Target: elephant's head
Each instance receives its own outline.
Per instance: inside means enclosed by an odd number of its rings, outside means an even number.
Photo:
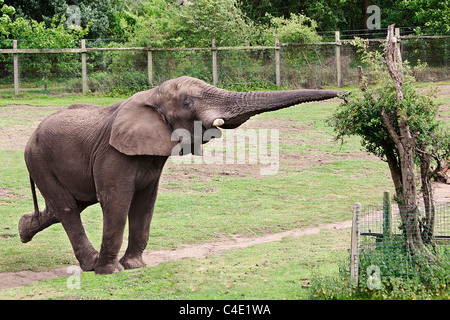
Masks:
[[[269,91],[238,93],[220,89],[195,78],[184,76],[164,82],[159,86],[147,91],[140,92],[121,103],[113,123],[110,138],[110,144],[119,151],[128,155],[155,155],[168,156],[172,155],[174,147],[187,138],[192,143],[198,138],[193,135],[199,131],[193,128],[201,123],[202,135],[206,130],[218,127],[226,129],[232,129],[239,126],[256,114],[288,107],[305,102],[323,100],[336,97],[342,92],[331,90],[305,90]],[[188,132],[191,137],[181,134],[173,134],[177,132]],[[206,142],[210,139],[203,139],[201,143]]]

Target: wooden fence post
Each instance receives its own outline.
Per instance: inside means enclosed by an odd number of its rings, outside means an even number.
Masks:
[[[82,51],[81,55],[82,69],[82,94],[85,95],[87,94],[87,71],[86,50],[86,46],[85,39],[81,39],[81,47]]]
[[[152,86],[153,84],[153,52],[149,45],[147,52],[147,60],[148,78],[149,86]]]
[[[276,85],[279,86],[281,85],[281,77],[280,58],[280,44],[279,37],[276,37],[275,44],[275,63],[276,81]]]
[[[340,87],[341,87],[341,48],[340,33],[339,31],[335,31],[335,44],[336,42],[335,49],[336,68],[337,78],[337,86]]]
[[[383,235],[384,237],[392,235],[392,211],[391,202],[390,191],[384,191],[383,196]]]
[[[351,253],[350,270],[350,274],[351,280],[354,284],[358,284],[359,260],[360,235],[359,232],[359,218],[361,214],[362,208],[361,203],[355,203],[353,211],[352,231],[351,238]]]
[[[213,81],[213,85],[216,85],[218,82],[217,57],[217,50],[215,44],[215,39],[212,39],[212,45],[211,49],[212,55],[212,71]]]
[[[13,56],[13,64],[14,82],[14,94],[16,97],[19,93],[19,70],[18,53],[14,53]],[[17,49],[17,40],[13,40],[13,49]]]

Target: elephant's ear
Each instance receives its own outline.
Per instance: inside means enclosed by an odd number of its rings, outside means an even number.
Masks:
[[[129,155],[149,155],[170,156],[174,147],[179,143],[171,140],[172,131],[153,107],[141,104],[136,104],[131,100],[124,103],[120,108],[112,126],[109,144],[122,153]]]

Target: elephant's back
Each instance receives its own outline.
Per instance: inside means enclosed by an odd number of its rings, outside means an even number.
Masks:
[[[105,135],[109,135],[108,130],[108,123],[110,116],[109,108],[98,106],[90,105],[88,106],[76,106],[63,109],[49,116],[41,122],[30,138],[25,151],[25,157],[40,157],[44,156],[47,158],[63,153],[70,157],[77,155],[93,153],[91,149],[97,144],[96,141]]]
[[[95,130],[100,130],[103,124],[109,117],[108,108],[94,105],[80,104],[76,104],[64,109],[63,109],[49,116],[41,122],[35,132],[46,137],[48,139],[54,136],[83,139],[82,138],[87,135],[96,134]]]

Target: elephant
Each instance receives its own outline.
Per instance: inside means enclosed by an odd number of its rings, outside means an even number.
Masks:
[[[256,114],[292,106],[303,102],[324,100],[337,97],[341,91],[305,89],[274,91],[233,92],[221,89],[195,78],[183,76],[163,82],[158,86],[138,93],[109,107],[104,107],[91,104],[76,103],[49,116],[41,122],[30,138],[25,149],[25,161],[29,174],[34,206],[34,212],[22,215],[18,224],[20,238],[23,243],[30,241],[36,233],[56,223],[61,223],[69,239],[82,271],[93,271],[97,274],[108,274],[145,266],[142,255],[148,243],[150,226],[162,171],[168,157],[176,153],[183,154],[200,152],[186,147],[199,137],[194,137],[194,122],[201,122],[202,130],[217,130],[220,137],[220,129],[235,129]],[[87,238],[80,215],[85,208],[99,202],[103,215],[103,229],[101,247],[98,252]],[[129,225],[129,239],[127,248],[120,260],[118,259],[127,218]],[[45,200],[45,208],[40,211],[37,203],[36,186]],[[174,135],[177,130],[183,130],[184,134]]]

